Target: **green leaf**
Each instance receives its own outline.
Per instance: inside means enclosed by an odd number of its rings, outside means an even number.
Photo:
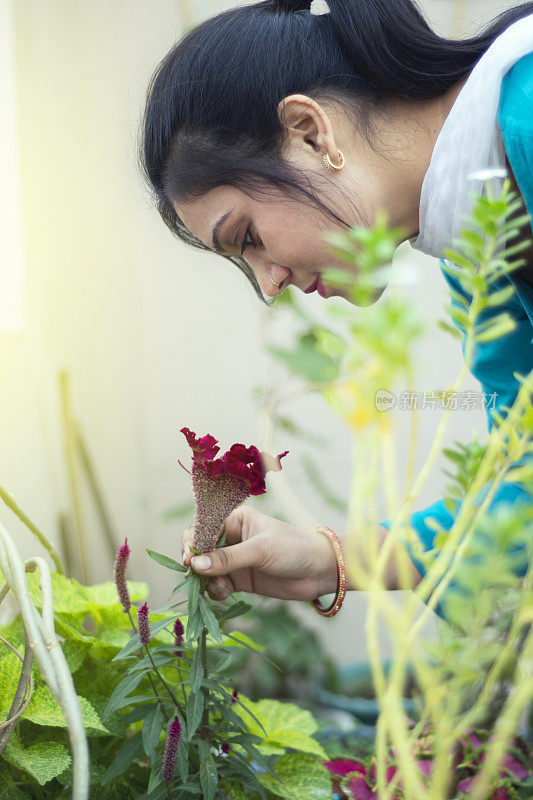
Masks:
[[[316,755],[325,760],[328,758],[327,754],[323,749],[317,740],[299,731],[283,729],[271,732],[266,740],[262,744],[271,744],[280,746],[284,748],[289,748]]]
[[[184,728],[182,722],[182,735],[180,739],[177,756],[177,768],[181,779],[183,783],[186,783],[188,779],[189,763],[189,745],[183,732]]]
[[[257,643],[248,635],[241,631],[234,630],[230,633],[224,635],[224,645],[228,646],[232,646],[232,641],[237,644],[233,646],[239,646],[261,652],[266,649],[264,646]],[[228,637],[231,641],[227,641]]]
[[[195,651],[192,660],[190,670],[189,678],[191,686],[191,692],[193,693],[197,692],[200,687],[204,673],[204,669],[202,661],[202,648],[200,642],[199,645]]]
[[[271,345],[266,346],[269,352],[288,366],[291,371],[304,377],[312,383],[329,382],[337,377],[339,369],[334,360],[317,349],[317,340],[315,334],[311,332],[301,336],[298,342],[296,350],[290,352]]]
[[[275,794],[283,798],[288,797],[292,800],[331,800],[332,791],[330,773],[314,756],[300,753],[290,753],[280,758],[276,763],[275,767],[276,773],[283,783],[279,783],[270,775],[264,773],[257,776],[263,786]]]
[[[198,639],[204,627],[204,623],[199,604],[198,602],[193,613],[190,614],[187,621],[187,625],[185,632],[187,642],[194,641]]]
[[[455,338],[462,340],[462,334],[460,330],[452,325],[443,320],[438,320],[437,325],[443,330],[450,334]]]
[[[509,285],[509,286],[497,291],[492,292],[487,299],[487,306],[492,307],[502,305],[512,298],[515,293],[514,285]]]
[[[123,702],[129,697],[130,693],[136,689],[144,676],[144,673],[135,673],[127,675],[120,681],[112,693],[102,716],[105,721],[114,711],[128,704]]]
[[[31,800],[31,798],[26,794],[20,791],[14,781],[10,770],[6,762],[0,761],[0,797],[4,800]]]
[[[217,768],[211,754],[208,754],[207,758],[203,759],[200,766],[200,782],[203,793],[204,800],[213,800],[216,792],[218,783]]]
[[[143,722],[142,733],[142,740],[145,753],[150,757],[152,762],[155,757],[156,751],[163,725],[163,715],[161,705],[159,702],[155,708],[148,713]]]
[[[278,736],[287,731],[297,732],[310,737],[318,730],[318,724],[310,712],[292,703],[281,702],[273,699],[263,699],[255,703],[241,695],[243,703],[248,711],[254,714],[262,727],[249,720],[247,711],[236,705],[233,710],[243,719],[249,731],[267,740],[274,731]]]
[[[130,639],[126,645],[113,657],[112,661],[118,661],[132,655],[137,650],[141,648],[141,646],[138,633],[135,633]],[[164,628],[168,627],[178,615],[176,615],[170,618],[166,618],[150,624],[151,640],[153,640]]]
[[[475,337],[476,343],[492,341],[505,336],[516,328],[516,323],[510,315],[506,313],[498,315],[497,320],[479,332],[475,330]]]
[[[6,761],[33,776],[41,786],[61,774],[71,764],[71,757],[63,745],[52,741],[36,743],[28,747],[23,747],[15,730],[9,740],[3,755]]]
[[[193,617],[198,608],[198,602],[201,578],[204,577],[192,572],[189,579],[190,585],[188,599],[189,604],[188,609],[189,618]]]
[[[102,785],[105,785],[115,778],[124,773],[137,757],[142,756],[143,750],[142,736],[139,734],[128,740],[127,740],[115,758],[106,771],[102,779]]]
[[[187,738],[190,742],[201,721],[204,708],[204,696],[201,691],[193,692],[191,691],[188,696],[186,708],[187,724]]]
[[[188,568],[169,557],[151,550],[147,549],[146,551],[151,558],[158,563],[174,571],[187,572]]]
[[[216,618],[206,599],[200,595],[199,600],[200,610],[205,626],[212,637],[221,644],[223,643],[223,636]]]
[[[244,601],[238,601],[228,608],[222,611],[218,619],[219,623],[244,614],[248,611],[254,606]]]
[[[48,688],[44,685],[38,687],[34,692],[28,706],[22,716],[37,725],[66,728],[67,724],[61,707]],[[102,725],[100,718],[91,703],[85,698],[78,696],[80,704],[84,726],[90,730],[109,735],[108,729]]]
[[[151,772],[147,791],[147,795],[150,797],[154,796],[158,787],[160,787],[163,781],[162,768],[162,762],[161,757],[153,768]]]

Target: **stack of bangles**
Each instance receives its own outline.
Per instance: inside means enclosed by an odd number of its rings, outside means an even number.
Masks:
[[[337,587],[335,596],[331,604],[328,608],[324,608],[317,597],[311,601],[312,604],[321,615],[330,617],[335,615],[340,609],[346,593],[346,571],[342,546],[340,540],[334,532],[326,526],[322,525],[316,528],[316,530],[323,533],[328,536],[332,543],[334,548],[337,562]]]

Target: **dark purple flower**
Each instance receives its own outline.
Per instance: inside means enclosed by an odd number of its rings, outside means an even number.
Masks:
[[[132,607],[126,580],[126,572],[128,559],[131,551],[127,543],[126,537],[124,545],[120,546],[117,552],[114,564],[114,579],[120,603],[123,607],[126,613]]]
[[[221,748],[223,753],[228,754],[230,750],[230,746],[229,743],[225,742],[222,744],[222,748]]]
[[[181,725],[178,716],[175,716],[169,728],[165,748],[162,765],[163,780],[169,781],[173,778],[176,760],[181,734]]]
[[[238,693],[237,689],[234,689],[232,694],[231,703],[232,705],[237,703],[236,698],[238,697]]]
[[[174,645],[179,648],[182,643],[183,639],[184,629],[183,625],[179,617],[174,624]],[[178,657],[182,657],[183,653],[181,649],[178,649],[173,652]]]
[[[284,452],[275,457],[260,451],[254,446],[247,447],[239,443],[233,444],[228,451],[218,458],[214,458],[219,450],[216,439],[209,434],[201,438],[197,438],[195,433],[187,428],[181,428],[193,452],[192,476],[193,490],[196,502],[196,517],[194,523],[194,533],[193,545],[198,552],[203,553],[213,550],[220,537],[224,522],[231,512],[245,501],[248,496],[263,494],[266,490],[264,477],[268,470],[281,471],[281,460],[289,451]]]
[[[149,610],[146,602],[137,610],[137,623],[140,643],[144,645],[148,645],[150,638]]]

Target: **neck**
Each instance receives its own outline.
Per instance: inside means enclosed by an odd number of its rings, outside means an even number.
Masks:
[[[402,217],[397,224],[401,225],[408,231],[406,239],[419,235],[419,214],[422,185],[430,163],[437,139],[456,99],[467,80],[468,74],[441,96],[427,101],[404,101],[404,129],[411,144],[405,152],[398,175],[399,184],[404,187],[401,195],[405,202],[402,212]]]

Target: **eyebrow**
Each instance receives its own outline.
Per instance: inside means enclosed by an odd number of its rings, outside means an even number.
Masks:
[[[214,249],[220,252],[224,253],[223,249],[220,244],[218,236],[220,229],[224,222],[231,214],[234,209],[227,212],[221,217],[218,220],[215,224],[212,233],[212,245]]]

